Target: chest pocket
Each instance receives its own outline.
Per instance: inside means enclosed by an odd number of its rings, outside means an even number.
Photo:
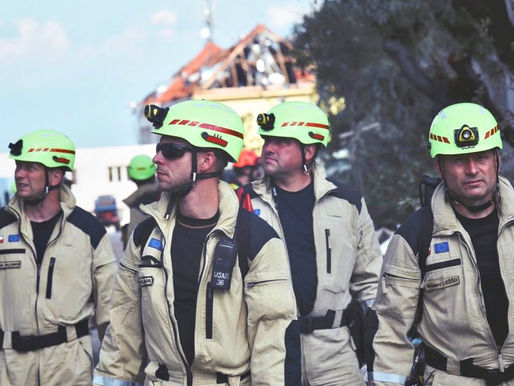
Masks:
[[[459,254],[454,251],[457,247],[451,245],[451,241],[434,239],[430,248],[431,254],[427,257],[424,280],[422,286],[424,290],[428,292],[458,285],[461,283],[462,267],[462,260]]]
[[[323,276],[322,282],[328,285],[327,290],[338,293],[347,290],[355,262],[357,250],[357,244],[359,236],[357,233],[357,225],[350,205],[347,206],[338,200],[336,201],[330,198],[318,202],[314,209],[313,216],[314,223],[320,225],[313,229],[315,237],[316,247],[316,251],[318,255],[318,275]]]
[[[466,303],[463,279],[463,273],[462,260],[456,246],[453,252],[451,243],[447,241],[432,240],[431,253],[427,258],[425,275],[422,283],[424,308],[424,312],[430,315],[430,320],[437,320],[440,325],[444,325],[451,320],[457,320],[461,318],[462,308]]]

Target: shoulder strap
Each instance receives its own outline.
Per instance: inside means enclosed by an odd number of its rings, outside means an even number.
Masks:
[[[417,243],[418,251],[418,262],[421,272],[422,279],[424,277],[426,270],[426,262],[429,252],[433,229],[433,213],[429,204],[422,209],[418,231]]]
[[[248,216],[242,213],[244,209],[242,203],[240,203],[240,207],[238,213],[238,220],[236,224],[237,240],[238,256],[238,260],[242,278],[244,279],[249,269],[248,260],[249,251],[250,245],[250,236]]]
[[[256,195],[251,184],[252,183],[249,183],[237,189],[236,193],[240,204],[240,208],[243,208],[251,212],[253,212],[253,207],[251,199]]]
[[[423,207],[420,214],[420,220],[417,237],[418,261],[421,273],[421,281],[424,277],[426,272],[426,262],[429,252],[433,229],[433,214],[430,205]],[[423,289],[420,287],[419,293],[417,307],[413,325],[409,333],[410,336],[417,336],[416,330],[422,318]]]

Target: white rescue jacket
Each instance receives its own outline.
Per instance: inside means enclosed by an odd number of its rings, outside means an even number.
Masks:
[[[433,231],[426,263],[426,274],[422,276],[416,251],[417,231],[420,225],[420,211],[416,212],[395,234],[388,247],[382,272],[379,290],[374,307],[378,320],[378,327],[373,340],[374,357],[371,374],[375,385],[403,384],[410,373],[413,361],[414,349],[406,334],[413,325],[421,289],[423,290],[422,301],[422,318],[417,329],[425,344],[447,359],[447,369],[451,374],[429,368],[426,376],[437,385],[485,385],[484,381],[459,376],[460,362],[471,359],[474,365],[485,369],[502,371],[514,362],[514,280],[514,190],[507,179],[500,177],[499,183],[501,200],[498,208],[499,222],[497,245],[500,269],[509,303],[508,317],[509,333],[502,347],[497,347],[487,319],[477,262],[472,242],[456,216],[452,207],[446,198],[445,189],[442,183],[437,187],[431,201],[433,217]]]
[[[296,311],[295,299],[292,289],[284,245],[273,230],[257,217],[243,212],[249,222],[250,247],[248,257],[248,271],[243,279],[238,258],[233,269],[230,290],[213,290],[207,285],[211,280],[214,251],[221,235],[233,238],[239,206],[237,196],[227,183],[220,181],[219,221],[207,236],[202,253],[198,283],[194,340],[195,357],[191,367],[187,362],[180,343],[174,309],[174,291],[171,258],[172,235],[176,220],[177,208],[173,207],[169,219],[164,218],[172,197],[165,192],[159,201],[142,207],[143,211],[151,216],[136,227],[127,247],[117,275],[112,301],[111,322],[101,349],[100,361],[95,371],[94,383],[104,385],[131,385],[138,381],[139,370],[144,369],[145,385],[183,385],[216,384],[217,373],[226,376],[230,384],[238,384],[243,376],[251,370],[251,385],[288,385],[286,364],[288,335],[294,342]],[[143,263],[142,256],[152,256],[156,264]],[[168,373],[162,378],[163,366]],[[140,237],[146,231],[150,236]],[[157,372],[160,367],[161,377]]]
[[[94,316],[98,325],[108,323],[111,291],[116,267],[116,262],[110,241],[105,229],[94,216],[75,205],[75,199],[68,187],[62,185],[59,190],[63,215],[51,234],[39,271],[36,262],[36,255],[31,224],[25,213],[23,201],[15,196],[6,207],[0,210],[0,342],[0,385],[90,385],[92,378],[92,356],[91,339],[88,333],[88,320]],[[20,352],[16,347],[17,336],[24,337],[26,348],[42,335],[57,334],[59,329],[63,329],[64,343]],[[56,336],[49,336],[48,341],[55,341]],[[87,334],[78,338],[81,332]]]
[[[334,326],[338,325],[344,311],[353,298],[362,303],[371,304],[375,298],[382,261],[382,256],[372,220],[368,212],[364,198],[347,185],[337,185],[313,170],[313,178],[315,201],[313,212],[313,226],[318,282],[316,297],[313,309],[306,317],[323,317],[330,309],[336,312]],[[354,367],[359,370],[348,328],[344,326],[328,329],[315,330],[311,333],[302,335],[303,378],[314,384],[338,383],[342,381],[343,375],[338,369],[342,366]],[[260,180],[252,182],[250,195],[253,211],[266,221],[284,238],[283,231],[272,193],[272,181],[268,176]]]

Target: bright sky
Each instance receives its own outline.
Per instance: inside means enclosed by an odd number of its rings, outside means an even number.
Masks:
[[[0,145],[0,153],[8,150],[6,146],[28,131],[45,128],[60,130],[71,137],[77,147],[88,147],[137,144],[137,122],[128,104],[138,102],[158,86],[166,83],[175,72],[197,54],[206,42],[199,33],[204,25],[204,0],[154,0],[150,1],[94,0],[25,0],[21,1],[3,1],[0,7],[0,129],[4,141]],[[253,29],[256,24],[264,24],[274,32],[284,37],[290,36],[293,24],[301,22],[303,14],[310,12],[318,2],[314,0],[214,0],[214,42],[223,48],[228,48]]]

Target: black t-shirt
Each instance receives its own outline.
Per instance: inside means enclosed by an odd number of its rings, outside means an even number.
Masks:
[[[40,266],[47,246],[48,242],[57,222],[61,218],[62,210],[60,210],[55,216],[50,219],[46,221],[41,222],[37,222],[31,221],[31,225],[33,234],[33,240],[36,250],[36,262],[38,266]]]
[[[181,345],[189,364],[192,364],[194,357],[194,336],[196,313],[196,308],[199,274],[202,250],[205,239],[207,235],[215,226],[219,217],[219,212],[212,219],[196,219],[184,216],[179,213],[177,217],[177,221],[173,233],[171,249],[171,256],[173,272],[173,280],[175,297],[174,302],[175,317],[177,321]]]
[[[466,231],[470,236],[477,260],[480,277],[481,286],[483,294],[488,321],[497,345],[502,346],[508,333],[508,308],[509,302],[507,297],[503,280],[501,276],[497,246],[498,230],[499,220],[496,208],[491,214],[483,218],[475,219],[466,218],[458,214],[456,215]]]
[[[293,286],[296,297],[297,305],[300,315],[306,315],[312,310],[315,302],[318,281],[317,276],[316,253],[314,241],[313,224],[313,211],[315,200],[313,183],[311,182],[308,186],[301,190],[296,192],[289,192],[276,187],[276,195],[278,206],[278,212],[284,235],[289,257],[290,263]]]

